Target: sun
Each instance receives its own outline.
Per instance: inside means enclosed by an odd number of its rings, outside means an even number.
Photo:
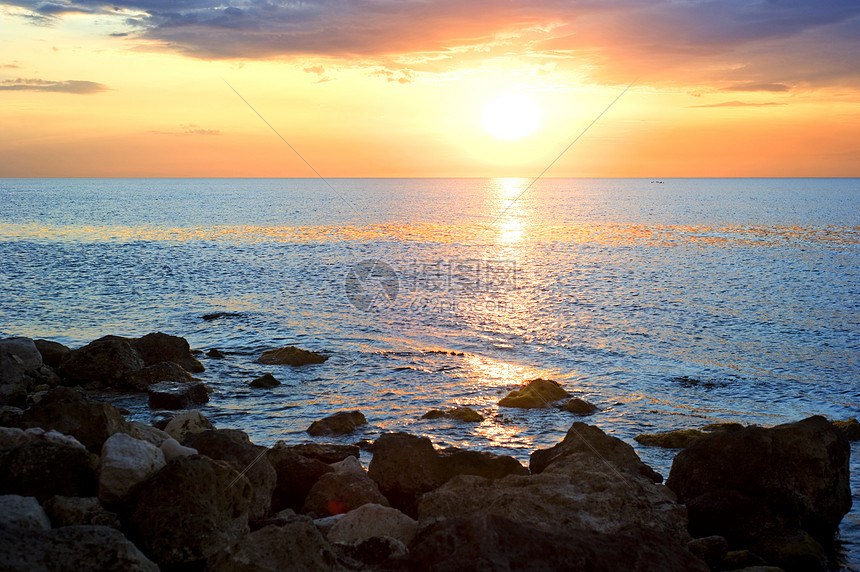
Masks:
[[[539,126],[539,113],[536,104],[526,96],[518,94],[504,94],[490,101],[483,110],[482,121],[485,131],[496,138],[504,140],[517,140],[532,134]]]

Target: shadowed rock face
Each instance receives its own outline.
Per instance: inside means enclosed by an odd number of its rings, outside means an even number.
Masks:
[[[411,516],[417,513],[416,499],[422,494],[438,487],[444,482],[445,477],[440,457],[429,439],[401,432],[384,434],[374,442],[374,454],[368,469],[368,476],[378,484],[380,490],[393,506]]]
[[[94,382],[107,386],[122,388],[136,389],[131,380],[134,374],[146,366],[144,361],[131,345],[127,339],[116,336],[105,336],[67,354],[62,360],[59,373],[63,378],[69,382],[84,384],[90,382]]]
[[[720,535],[726,537],[731,544],[742,544],[768,529],[802,529],[817,538],[829,538],[852,505],[849,481],[849,465],[850,447],[845,435],[819,415],[802,421],[770,428],[748,427],[737,431],[717,433],[703,437],[679,453],[675,458],[667,484],[687,506],[690,519],[690,530],[695,536]]]
[[[273,492],[271,506],[272,512],[278,512],[286,508],[290,508],[297,511],[302,508],[309,492],[313,486],[321,476],[334,470],[331,466],[316,458],[309,458],[299,454],[282,442],[278,442],[274,447],[267,451],[267,456],[277,475],[275,488]]]
[[[56,495],[73,496],[93,496],[96,490],[96,478],[89,452],[79,446],[37,439],[32,440],[0,453],[0,494],[18,494],[24,496],[34,496],[42,502]]]

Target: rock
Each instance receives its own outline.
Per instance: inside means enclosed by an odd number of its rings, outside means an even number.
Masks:
[[[184,441],[184,445],[195,449],[201,454],[211,458],[229,462],[236,470],[247,478],[252,488],[249,510],[249,519],[253,521],[261,518],[268,514],[278,475],[267,458],[267,448],[253,445],[246,434],[242,431],[230,429],[219,430],[209,430],[191,435]]]
[[[237,544],[223,550],[209,560],[206,567],[206,572],[277,572],[289,570],[326,571],[339,569],[336,556],[322,535],[309,520],[294,520],[282,526],[267,526],[248,535]]]
[[[397,567],[403,570],[473,570],[514,571],[526,569],[533,570],[587,570],[591,572],[614,572],[620,570],[635,570],[639,572],[658,572],[671,571],[708,572],[708,567],[683,547],[667,542],[660,534],[648,529],[636,528],[609,534],[574,528],[542,529],[492,514],[477,514],[472,516],[453,518],[436,523],[422,530],[413,542],[407,559]]]
[[[472,409],[468,407],[459,407],[448,411],[436,410],[432,410],[422,415],[422,419],[431,419],[444,418],[458,420],[466,422],[480,422],[484,420],[483,416]]]
[[[29,428],[24,431],[24,442],[36,440],[41,440],[62,445],[68,445],[83,450],[87,450],[78,440],[71,436],[60,433],[55,430],[44,431],[44,429],[36,427],[37,428]]]
[[[219,350],[215,348],[211,348],[206,354],[207,357],[215,359],[223,359],[226,357],[224,353]]]
[[[707,434],[697,429],[685,429],[654,434],[642,434],[638,435],[634,438],[638,443],[648,446],[655,446],[665,448],[683,449]]]
[[[26,407],[27,401],[27,384],[24,376],[25,370],[21,359],[14,356],[8,353],[0,351],[0,405],[20,407]]]
[[[92,496],[96,489],[96,481],[94,469],[89,453],[82,447],[39,439],[34,439],[11,449],[0,452],[0,494],[16,494],[24,496],[34,496],[41,502],[55,495],[74,496]]]
[[[195,449],[190,447],[182,446],[179,442],[172,438],[169,438],[164,441],[160,447],[166,461],[168,462],[177,457],[194,455],[200,453]]]
[[[355,544],[345,544],[337,543],[332,545],[339,561],[349,569],[361,570],[390,569],[392,565],[397,570],[408,552],[407,545],[392,537],[382,536],[380,537],[372,537]]]
[[[745,427],[742,424],[733,422],[722,422],[720,423],[713,423],[702,427],[702,431],[708,432],[727,431],[735,431],[743,429]]]
[[[528,475],[529,471],[521,463],[511,456],[496,455],[486,452],[466,450],[452,447],[439,451],[443,476],[445,481],[457,475],[465,474],[482,476],[488,478],[499,478],[509,475]]]
[[[356,457],[349,456],[341,461],[329,465],[334,469],[334,472],[341,473],[348,473],[360,476],[366,476],[366,472],[360,462]]]
[[[47,340],[37,339],[33,342],[41,356],[43,363],[55,370],[59,368],[61,363],[65,356],[71,352],[71,349],[60,343]]]
[[[800,530],[762,534],[749,545],[752,552],[762,557],[768,564],[778,566],[786,572],[797,572],[820,571],[827,569],[827,554],[823,546],[808,534]]]
[[[311,488],[308,494],[302,511],[317,518],[348,512],[366,504],[377,504],[388,506],[388,501],[381,493],[376,483],[365,475],[348,472],[331,472],[321,476]]]
[[[817,538],[825,539],[831,536],[852,504],[849,477],[850,446],[845,435],[819,415],[801,421],[769,428],[749,427],[737,431],[716,433],[703,437],[682,451],[675,457],[667,484],[687,506],[690,520],[690,531],[696,536],[719,535],[726,537],[731,546],[742,546],[765,530],[802,529]]]
[[[849,441],[856,441],[860,440],[860,422],[855,418],[851,418],[846,421],[832,421],[831,423],[845,434]]]
[[[575,471],[582,466],[596,466],[596,471],[602,471],[608,468],[614,473],[619,471],[624,473],[643,476],[655,483],[662,482],[662,477],[641,461],[631,446],[616,438],[607,435],[597,427],[580,422],[574,422],[562,442],[548,449],[539,449],[533,452],[530,458],[530,470],[533,475],[546,471],[550,465],[555,464],[555,471],[566,472],[568,467]]]
[[[134,487],[148,478],[163,467],[166,463],[162,451],[151,443],[137,439],[123,433],[118,433],[113,435],[106,440],[102,449],[98,486],[98,498],[107,503],[125,501]]]
[[[334,471],[331,466],[317,459],[306,457],[295,452],[295,448],[289,447],[280,440],[276,445],[267,451],[267,457],[277,475],[276,484],[272,496],[271,508],[273,512],[278,512],[286,508],[300,510],[304,505],[307,495],[313,486],[321,476]]]
[[[68,383],[75,383],[84,384],[92,382],[105,386],[137,390],[133,381],[135,373],[142,369],[146,365],[140,356],[126,339],[116,336],[104,336],[80,348],[73,350],[63,358],[58,374]]]
[[[197,410],[188,410],[177,415],[165,425],[164,431],[169,435],[181,443],[192,434],[208,430],[214,429],[212,423],[201,413]]]
[[[4,427],[0,426],[0,451],[15,447],[30,440],[30,438],[25,434],[24,430],[16,427]]]
[[[251,484],[228,463],[200,455],[176,458],[142,484],[132,510],[129,524],[138,545],[157,563],[166,565],[196,562],[205,559],[238,542],[248,531],[248,512],[251,495]]]
[[[159,572],[159,568],[116,529],[102,526],[68,526],[48,531],[0,529],[0,546],[5,547],[0,553],[0,569],[10,572],[31,572],[35,570],[66,571],[92,570],[122,572]]]
[[[599,411],[598,407],[580,398],[573,398],[566,402],[562,408],[563,410],[580,415],[589,415]]]
[[[340,412],[335,414],[313,422],[307,430],[308,433],[313,436],[343,435],[352,432],[357,426],[367,424],[367,420],[360,411],[353,411],[351,412]]]
[[[192,355],[189,344],[184,338],[158,332],[148,334],[140,338],[131,340],[131,344],[140,356],[147,367],[162,362],[173,362],[181,366],[185,371],[196,373],[205,371],[204,366]]]
[[[505,397],[500,400],[498,405],[502,407],[523,408],[538,408],[549,407],[552,403],[572,396],[556,382],[552,380],[536,379],[530,381],[519,389],[512,391]]]
[[[423,494],[436,488],[444,482],[445,474],[441,459],[428,438],[415,436],[405,433],[386,433],[375,440],[373,456],[369,466],[368,476],[376,482],[380,490],[392,506],[411,516],[418,514],[416,500]]]
[[[743,569],[748,572],[750,568],[751,570],[761,572],[785,572],[778,568],[767,567],[767,562],[762,558],[749,550],[740,550],[730,551],[725,554],[720,564],[716,569],[729,570],[736,570]]]
[[[327,534],[328,541],[332,542],[356,545],[370,538],[387,536],[398,540],[408,546],[416,534],[418,523],[406,515],[396,509],[378,504],[366,504],[346,513],[341,519],[337,520]]]
[[[57,387],[45,395],[42,400],[24,413],[19,424],[23,428],[36,427],[55,430],[61,433],[73,436],[91,452],[99,454],[105,441],[113,434],[132,430],[121,413],[112,405],[102,402],[91,401],[85,398],[77,391],[68,387]]]
[[[724,537],[720,536],[708,536],[710,537],[697,538],[690,541],[687,545],[688,550],[693,554],[706,562],[711,569],[718,569],[728,551],[728,543]]]
[[[171,439],[171,436],[167,433],[150,425],[137,421],[128,422],[129,428],[127,434],[135,438],[151,443],[157,447],[161,447],[165,440]]]
[[[297,445],[291,446],[290,449],[299,454],[305,457],[322,461],[323,463],[330,464],[342,461],[350,456],[359,458],[360,454],[360,450],[358,446],[354,445],[344,445],[325,443],[304,443]]]
[[[85,525],[107,526],[117,529],[121,528],[119,517],[114,513],[107,510],[103,507],[98,498],[92,497],[67,497],[57,495],[44,502],[44,509],[54,527]]]
[[[36,370],[43,366],[43,360],[41,354],[32,339],[21,337],[13,337],[15,338],[0,339],[0,353],[8,353],[16,356],[21,360],[21,364],[26,372]]]
[[[178,364],[173,362],[165,361],[144,367],[130,376],[130,384],[140,391],[146,391],[148,387],[156,383],[165,381],[182,382],[188,382],[192,381],[192,376]]]
[[[7,527],[26,529],[49,530],[51,527],[51,523],[47,515],[35,497],[9,494],[0,496],[0,528]]]
[[[255,379],[249,383],[249,386],[255,388],[270,389],[279,385],[282,383],[269,373],[264,375]]]
[[[149,406],[153,409],[168,409],[172,410],[183,409],[193,405],[199,405],[209,401],[209,393],[202,382],[191,382],[187,383],[181,382],[165,381],[150,385],[147,389]]]
[[[311,364],[321,364],[329,358],[319,353],[305,350],[292,346],[287,347],[265,351],[257,360],[258,363],[266,365],[288,365],[296,367]]]

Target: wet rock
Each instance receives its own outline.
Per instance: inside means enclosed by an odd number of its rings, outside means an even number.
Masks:
[[[366,504],[346,513],[342,518],[338,519],[328,532],[327,537],[330,542],[349,544],[357,544],[374,537],[390,537],[398,540],[408,546],[415,536],[419,523],[396,509],[378,504]]]
[[[484,417],[471,408],[467,407],[459,407],[447,411],[437,410],[432,410],[422,415],[422,419],[433,419],[444,418],[457,420],[467,422],[480,422],[484,420]]]
[[[214,313],[204,314],[201,318],[206,321],[209,321],[225,317],[229,318],[236,317],[241,317],[242,314],[238,313],[228,312],[216,312]]]
[[[24,496],[34,496],[41,502],[55,495],[74,496],[92,496],[97,488],[94,468],[89,454],[83,447],[37,439],[29,441],[16,447],[0,452],[0,465],[3,469],[0,473],[0,494],[16,494]]]
[[[707,433],[694,429],[686,429],[654,434],[642,434],[638,435],[634,438],[638,443],[648,446],[655,446],[665,448],[683,449],[705,435]]]
[[[0,405],[20,407],[26,407],[27,401],[27,383],[24,376],[24,367],[21,359],[14,356],[6,352],[0,351]]]
[[[144,361],[127,340],[117,336],[104,336],[80,348],[73,350],[63,358],[58,374],[68,383],[86,384],[91,382],[104,386],[137,390],[133,380],[134,374],[145,367]]]
[[[589,415],[598,412],[599,408],[591,403],[579,398],[573,398],[566,402],[562,408],[565,411],[580,415]]]
[[[365,416],[359,411],[352,411],[350,412],[340,412],[335,414],[313,422],[307,431],[310,435],[315,436],[343,435],[352,432],[357,426],[368,424]]]
[[[373,457],[369,465],[368,476],[376,482],[380,490],[392,506],[411,516],[418,514],[416,500],[423,494],[436,488],[444,482],[445,475],[441,460],[429,439],[404,433],[388,433],[381,436],[375,441]]]
[[[269,373],[255,379],[249,383],[249,386],[254,388],[269,389],[281,385],[281,382],[277,380],[274,376]]]
[[[91,452],[99,454],[104,443],[110,436],[116,433],[130,431],[130,427],[120,412],[112,405],[104,402],[90,401],[74,389],[67,387],[57,387],[48,393],[36,404],[24,413],[19,424],[23,428],[36,427],[55,430],[61,433],[73,436]]]
[[[31,371],[36,370],[43,366],[43,360],[41,354],[32,339],[21,337],[0,339],[0,353],[7,353],[18,357],[25,371]]]
[[[275,470],[277,475],[275,488],[272,495],[271,508],[273,512],[278,512],[286,508],[300,510],[303,506],[310,490],[321,476],[334,471],[331,466],[315,458],[306,457],[295,452],[295,448],[289,447],[280,440],[276,445],[267,451],[267,458]]]
[[[215,359],[223,359],[227,356],[224,353],[219,350],[215,348],[211,348],[206,354],[207,357]]]
[[[159,332],[148,334],[140,338],[131,340],[131,344],[140,356],[147,367],[162,362],[173,362],[181,366],[185,371],[196,373],[205,371],[204,366],[192,355],[189,344],[184,338]]]
[[[339,472],[335,471],[321,476],[312,487],[307,496],[302,512],[317,518],[348,512],[366,504],[378,504],[386,506],[390,503],[380,492],[376,483],[364,474],[358,474],[351,472]]]
[[[716,433],[699,439],[675,457],[667,484],[688,507],[691,532],[696,536],[721,535],[727,538],[731,546],[742,546],[765,530],[801,529],[818,538],[828,538],[836,529],[843,516],[851,507],[848,463],[851,449],[845,435],[819,415],[801,421],[769,428],[751,427],[736,431]]]
[[[34,343],[42,358],[44,364],[56,370],[60,365],[65,356],[71,352],[71,349],[60,343],[48,340],[36,339]]]
[[[357,458],[360,456],[360,450],[358,446],[354,445],[345,445],[325,443],[304,443],[297,445],[291,446],[290,449],[299,454],[305,457],[319,460],[327,464],[335,463],[341,461],[351,456]]]
[[[445,481],[457,475],[476,475],[488,478],[501,478],[508,475],[529,475],[529,470],[513,457],[492,454],[487,452],[467,450],[451,447],[439,451],[443,476]]]
[[[269,525],[248,535],[237,544],[223,550],[209,560],[206,567],[206,572],[276,572],[288,570],[310,570],[326,571],[339,569],[335,553],[322,535],[309,520],[298,519],[281,526]]]
[[[248,531],[248,511],[251,495],[251,487],[247,479],[241,475],[228,463],[200,455],[175,458],[151,478],[142,483],[128,523],[139,546],[156,562],[163,565],[190,563],[205,559],[238,542]]]
[[[9,494],[0,496],[0,528],[5,527],[24,529],[49,530],[51,526],[51,522],[40,504],[35,497]]]
[[[190,447],[182,446],[179,442],[172,438],[169,438],[163,442],[160,448],[167,462],[177,457],[194,455],[200,453],[195,449]]]
[[[181,413],[172,418],[165,426],[164,431],[180,443],[193,434],[208,430],[214,429],[212,423],[201,413],[197,410],[189,410]]]
[[[199,405],[209,401],[208,391],[202,382],[191,382],[187,383],[181,382],[165,381],[150,385],[147,389],[149,406],[153,409],[168,409],[172,410],[188,408],[193,405]]]
[[[735,431],[743,429],[744,425],[734,422],[722,422],[718,423],[714,423],[706,425],[700,430],[707,432],[730,431]]]
[[[278,475],[267,458],[267,447],[253,445],[247,435],[242,431],[230,429],[209,430],[191,435],[185,440],[184,445],[195,449],[201,454],[212,458],[228,462],[248,479],[252,488],[249,510],[249,519],[253,521],[261,518],[268,514]]]
[[[106,503],[117,502],[126,500],[133,488],[159,470],[166,464],[164,456],[160,449],[151,443],[137,439],[123,433],[116,433],[106,440],[102,449],[99,471],[98,492],[99,499]]]
[[[161,447],[164,441],[171,438],[169,434],[162,430],[138,421],[128,421],[129,429],[126,433],[135,438],[151,443],[157,447]]]
[[[5,547],[0,553],[0,569],[10,572],[30,572],[36,570],[66,571],[92,570],[122,572],[159,572],[159,568],[116,529],[102,526],[68,526],[47,531],[31,530],[0,529],[0,546]]]
[[[316,352],[305,350],[292,346],[266,351],[257,359],[258,363],[266,365],[287,365],[295,367],[312,364],[320,364],[327,360],[328,356],[323,355]]]
[[[500,400],[498,405],[502,407],[523,408],[538,408],[549,407],[552,403],[572,396],[556,382],[552,380],[536,379],[530,381],[519,389],[512,391],[505,397]]]
[[[146,391],[149,386],[163,381],[188,382],[192,381],[192,376],[178,364],[173,362],[166,361],[147,366],[131,375],[129,383],[135,387],[138,391]]]
[[[106,526],[118,529],[121,528],[119,517],[114,513],[107,510],[103,507],[98,498],[92,497],[75,497],[55,496],[44,502],[44,509],[54,527],[85,525],[91,525]]]
[[[832,421],[832,424],[839,429],[845,434],[849,441],[856,441],[860,440],[860,422],[855,418],[851,418],[846,421]]]

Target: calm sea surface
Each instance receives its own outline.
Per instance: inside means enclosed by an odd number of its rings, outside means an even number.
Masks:
[[[842,420],[860,414],[860,179],[667,179],[662,183],[633,179],[544,179],[520,196],[529,181],[514,179],[334,179],[330,188],[320,179],[195,179],[53,180],[0,180],[0,336],[22,335],[56,340],[75,347],[107,334],[138,336],[157,330],[186,337],[194,349],[218,348],[228,355],[222,361],[201,356],[213,400],[202,410],[220,426],[242,428],[261,444],[307,441],[305,430],[312,421],[335,411],[361,409],[370,425],[341,441],[352,442],[397,429],[427,436],[440,445],[464,446],[526,458],[533,449],[558,443],[576,417],[551,410],[527,411],[497,408],[499,398],[525,380],[550,377],[603,410],[585,420],[632,444],[643,459],[667,476],[673,452],[641,447],[632,440],[637,433],[700,427],[715,420],[774,425],[818,414]],[[842,523],[844,568],[860,570],[860,468],[856,444],[851,461],[855,508]],[[254,363],[263,350],[291,344],[331,355],[325,364],[296,369]],[[481,425],[418,418],[429,409],[469,405],[486,416]],[[272,390],[251,390],[246,383],[269,371],[284,384]],[[118,400],[137,419],[151,419],[143,398]],[[226,315],[206,321],[201,316],[222,312]]]

